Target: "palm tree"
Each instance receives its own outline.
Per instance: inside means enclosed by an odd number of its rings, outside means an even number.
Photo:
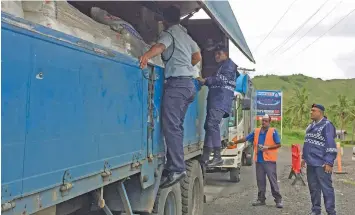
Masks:
[[[337,112],[338,106],[335,104],[332,105],[328,107],[330,108],[327,108],[327,113],[328,119],[332,119],[331,120],[336,127],[339,127],[340,125],[340,121],[339,123],[338,119],[339,121]]]
[[[352,106],[346,96],[342,95],[338,95],[338,103],[334,105],[330,106],[330,111],[329,111],[334,118],[335,119],[337,120],[337,124],[340,124],[341,130],[341,135],[342,133],[345,125],[348,121],[352,115],[351,114],[351,106]]]
[[[297,125],[302,128],[304,118],[306,118],[306,116],[309,111],[309,103],[308,105],[309,98],[309,94],[306,88],[301,88],[303,89],[295,89],[295,91],[290,103],[290,106],[287,108],[286,113],[291,115],[291,121],[292,125],[295,125],[295,121],[298,121]]]
[[[354,144],[355,130],[355,98],[350,105],[349,110],[349,119],[352,123],[352,144]]]

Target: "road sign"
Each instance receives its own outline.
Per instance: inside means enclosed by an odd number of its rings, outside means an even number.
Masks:
[[[280,121],[281,123],[281,140],[282,138],[283,131],[282,108],[282,91],[272,90],[258,90],[257,92],[256,90],[257,115],[256,113],[257,120],[259,120],[266,114],[270,116],[272,121]]]
[[[282,119],[282,93],[281,91],[263,90],[259,90],[256,92],[257,108],[257,119],[261,119],[265,114],[271,116],[272,120],[281,121]]]

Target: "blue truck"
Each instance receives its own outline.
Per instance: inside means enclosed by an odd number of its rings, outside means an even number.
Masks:
[[[1,210],[4,215],[26,215],[30,214],[43,215],[90,214],[138,214],[203,215],[203,200],[204,174],[198,161],[203,145],[204,132],[203,127],[205,115],[207,90],[201,90],[187,112],[185,120],[184,149],[188,175],[181,183],[167,189],[158,189],[165,160],[164,140],[162,136],[160,114],[164,80],[164,66],[151,64],[144,70],[139,69],[137,58],[101,46],[2,12],[1,17],[2,50],[1,87],[1,149]],[[207,20],[189,20],[186,25],[191,35],[203,49],[204,42],[211,37],[228,45],[228,40],[232,41],[250,60],[254,60],[228,2],[208,1],[170,2],[145,1],[134,3],[153,11],[174,4],[180,4],[184,16],[202,7],[211,18]],[[94,5],[107,9],[116,7],[126,11],[132,2],[76,2],[72,4],[81,11]],[[207,77],[216,67],[208,53],[203,51],[203,63],[202,76]],[[228,121],[225,122],[221,135],[228,140]]]

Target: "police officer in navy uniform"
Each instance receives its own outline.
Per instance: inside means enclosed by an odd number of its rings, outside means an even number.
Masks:
[[[332,170],[334,161],[337,155],[337,150],[335,140],[336,131],[333,125],[324,115],[325,109],[323,105],[317,104],[313,104],[311,110],[311,119],[314,121],[307,127],[302,157],[302,162],[301,166],[304,167],[307,165],[307,177],[309,189],[311,197],[312,207],[312,211],[310,215],[321,215],[321,192],[323,196],[326,210],[328,215],[336,215],[335,206],[335,196],[334,189],[332,185]]]
[[[221,157],[221,143],[220,124],[222,119],[228,117],[231,111],[234,97],[234,90],[236,86],[237,65],[229,58],[229,53],[227,48],[223,46],[218,46],[215,50],[215,59],[219,66],[219,67],[215,74],[204,79],[202,78],[198,78],[201,84],[207,86],[209,90],[207,100],[207,114],[204,127],[205,131],[204,150],[202,158],[202,163],[212,167],[223,164],[223,161]],[[213,160],[209,161],[209,157],[212,150],[214,154]]]
[[[149,49],[139,60],[141,69],[146,67],[149,59],[161,54],[165,64],[165,77],[166,81],[164,87],[164,93],[162,105],[162,119],[163,129],[167,150],[167,161],[160,187],[165,188],[172,186],[186,176],[186,169],[184,160],[183,139],[184,130],[183,125],[185,115],[189,105],[193,102],[196,91],[193,78],[194,70],[194,66],[202,59],[201,54],[198,46],[187,33],[186,29],[180,25],[180,9],[174,6],[171,6],[163,10],[164,25],[165,29],[161,34],[156,44]]]

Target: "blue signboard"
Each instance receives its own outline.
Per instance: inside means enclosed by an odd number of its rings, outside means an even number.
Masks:
[[[257,117],[259,118],[267,114],[272,117],[273,120],[281,121],[282,115],[282,91],[264,90],[259,90],[256,92],[257,108]]]

